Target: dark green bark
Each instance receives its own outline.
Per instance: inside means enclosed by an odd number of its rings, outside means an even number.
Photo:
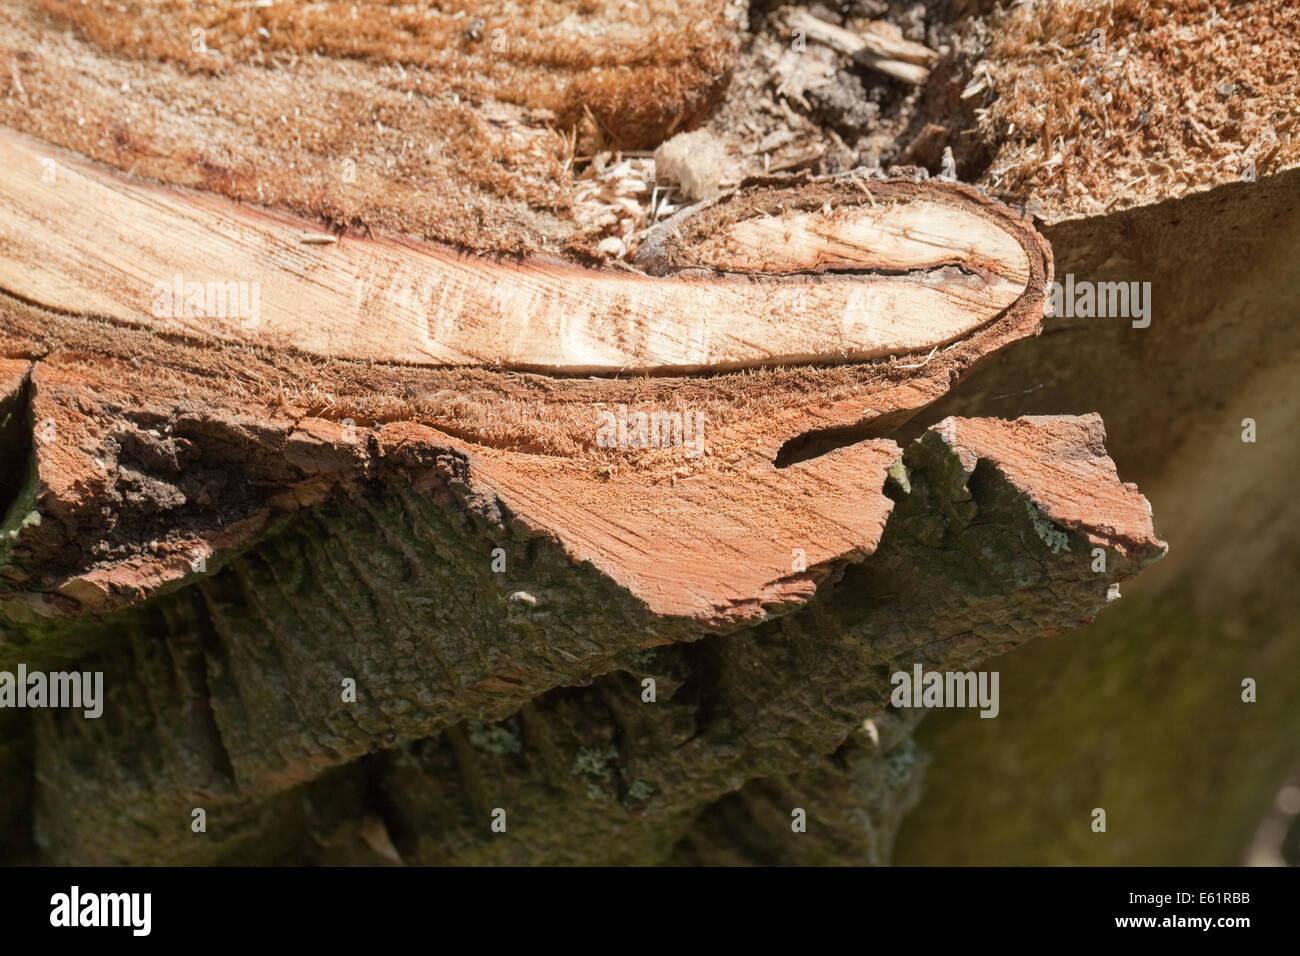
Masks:
[[[916,796],[904,771],[916,761],[905,736],[870,744],[860,727],[887,707],[891,673],[922,662],[928,669],[965,669],[1040,634],[1078,627],[1105,604],[1110,586],[1160,555],[1159,542],[1113,542],[1105,574],[1092,571],[1090,549],[1106,529],[1055,526],[991,460],[956,451],[934,430],[912,445],[887,488],[895,507],[876,552],[823,585],[809,605],[757,626],[719,634],[650,616],[611,580],[565,560],[554,542],[526,533],[492,501],[469,495],[463,460],[444,454],[421,472],[380,476],[291,518],[199,582],[133,609],[43,635],[42,647],[95,645],[76,665],[105,671],[106,713],[97,721],[64,711],[41,711],[18,734],[34,733],[36,764],[34,830],[40,858],[53,862],[196,863],[266,860],[374,860],[374,850],[357,836],[366,817],[381,818],[404,860],[416,863],[595,863],[687,860],[725,842],[733,859],[814,861],[848,849],[860,861],[883,862],[902,810]],[[763,839],[799,799],[809,830],[793,843]],[[490,571],[495,546],[507,549],[507,574]],[[191,811],[207,813],[207,833],[191,832]],[[356,703],[342,701],[342,679],[357,680]],[[489,828],[496,808],[506,810],[506,834]],[[644,678],[656,679],[656,702],[642,700]],[[739,801],[750,823],[726,810]]]

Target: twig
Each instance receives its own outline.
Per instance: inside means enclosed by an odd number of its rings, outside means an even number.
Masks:
[[[787,15],[787,22],[792,29],[803,31],[807,38],[824,44],[852,58],[863,65],[915,85],[924,85],[930,74],[929,64],[938,58],[938,54],[924,45],[900,38],[893,39],[874,34],[858,34],[822,20],[803,10],[794,10]]]

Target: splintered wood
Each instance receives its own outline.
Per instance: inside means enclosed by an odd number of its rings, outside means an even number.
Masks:
[[[827,45],[868,67],[913,85],[922,85],[929,79],[931,65],[938,59],[938,54],[924,45],[907,40],[898,35],[890,35],[889,30],[896,34],[898,29],[887,23],[875,23],[881,33],[857,33],[824,21],[801,9],[793,9],[786,14],[786,22],[796,35]]]
[[[642,265],[665,275],[588,268],[540,258],[513,261],[475,257],[426,243],[347,236],[334,243],[311,224],[206,195],[136,182],[6,129],[0,131],[0,160],[8,171],[0,186],[0,287],[21,298],[57,311],[87,313],[162,333],[290,347],[329,357],[593,374],[695,372],[783,364],[851,362],[932,350],[969,335],[1022,299],[1035,297],[1027,234],[1009,231],[1007,213],[949,186],[878,184],[825,197],[749,207],[698,246],[679,250],[675,268],[643,255]]]

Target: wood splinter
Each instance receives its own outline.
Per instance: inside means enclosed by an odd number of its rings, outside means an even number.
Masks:
[[[857,33],[824,21],[801,8],[788,12],[786,19],[789,28],[816,42],[822,43],[851,58],[862,65],[913,85],[923,85],[929,78],[931,64],[938,59],[938,54],[922,44],[873,32]],[[893,29],[890,25],[885,24],[886,29]]]

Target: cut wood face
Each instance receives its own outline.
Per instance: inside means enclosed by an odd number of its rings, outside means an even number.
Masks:
[[[417,485],[430,462],[451,456],[465,464],[470,498],[498,501],[527,531],[557,541],[571,560],[609,576],[654,614],[723,629],[758,620],[807,600],[823,580],[874,550],[892,506],[883,486],[900,449],[874,422],[900,422],[941,395],[980,358],[1039,329],[1051,275],[1051,248],[1020,215],[963,185],[908,180],[773,178],[687,210],[643,236],[631,266],[590,268],[557,259],[488,257],[394,235],[327,231],[320,221],[136,179],[0,126],[0,329],[0,356],[22,366],[34,421],[53,423],[57,440],[36,442],[39,524],[19,529],[24,547],[64,569],[48,576],[68,609],[110,610],[190,575],[192,554],[231,552],[282,509],[295,509],[405,457]],[[113,535],[100,504],[126,497],[145,471],[170,528],[168,541],[145,554],[124,540],[110,561],[97,561],[75,542]],[[234,448],[251,485],[285,491],[236,506],[215,491],[181,490],[174,475],[139,448],[172,442],[174,433],[199,472]],[[847,447],[783,465],[786,443],[828,429]]]
[[[917,200],[768,215],[740,220],[697,249],[701,264],[723,271],[771,274],[807,272],[932,273],[945,267],[963,268],[986,286],[998,285],[1002,293],[1020,294],[1029,278],[1028,256],[1018,241],[996,222],[953,204],[930,200]],[[989,294],[990,306],[1003,296]]]
[[[695,212],[652,235],[638,262],[655,277],[631,270],[592,269],[546,259],[487,259],[416,241],[322,234],[319,225],[205,195],[139,183],[6,129],[0,131],[0,160],[10,172],[0,185],[0,288],[57,312],[91,314],[170,335],[288,347],[332,358],[586,374],[707,372],[791,364],[835,364],[932,351],[968,336],[1015,306],[1041,299],[1043,277],[1032,238],[1007,212],[946,184],[848,183],[808,193],[760,192]]]

